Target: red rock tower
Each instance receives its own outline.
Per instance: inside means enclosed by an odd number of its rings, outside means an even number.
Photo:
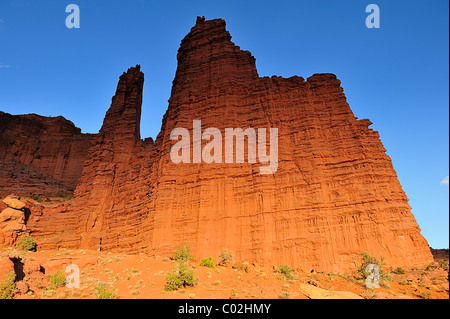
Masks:
[[[389,266],[424,266],[431,261],[431,253],[410,210],[407,199],[377,132],[369,128],[371,121],[356,119],[348,104],[339,81],[334,74],[315,74],[306,80],[300,77],[258,77],[254,57],[233,43],[223,20],[198,18],[196,24],[182,41],[177,57],[178,65],[167,112],[163,117],[161,131],[156,140],[140,141],[139,130],[143,76],[138,67],[129,69],[120,79],[117,90],[100,132],[92,141],[72,204],[59,209],[45,210],[39,218],[30,217],[29,228],[34,229],[40,247],[64,246],[98,248],[106,250],[146,251],[160,255],[168,255],[186,243],[197,258],[217,256],[224,248],[233,252],[235,260],[252,261],[270,265],[284,264],[306,270],[343,271],[356,269],[360,263],[360,253],[364,250],[377,257],[383,256]],[[171,131],[177,127],[187,128],[192,135],[192,120],[201,120],[202,128],[213,127],[224,133],[225,128],[278,128],[278,168],[275,174],[263,175],[259,173],[260,163],[172,163],[169,152],[174,142],[170,138]],[[71,229],[70,235],[57,241],[42,235]]]

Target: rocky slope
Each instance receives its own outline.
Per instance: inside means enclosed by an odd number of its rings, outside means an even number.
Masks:
[[[37,214],[31,214],[26,227],[37,240],[39,249],[66,248],[83,248],[168,255],[186,243],[197,257],[217,256],[223,249],[231,250],[237,260],[254,261],[264,265],[285,264],[305,270],[343,271],[353,270],[360,265],[360,251],[366,251],[375,256],[384,258],[389,266],[425,266],[432,261],[430,250],[412,214],[405,194],[376,131],[369,128],[371,121],[356,119],[348,104],[339,81],[334,74],[315,74],[306,80],[297,76],[289,78],[258,76],[254,57],[234,44],[223,20],[198,18],[196,24],[182,41],[177,57],[178,65],[167,112],[163,117],[161,131],[156,140],[140,138],[139,128],[144,77],[139,65],[130,69],[120,77],[116,92],[99,134],[83,138],[73,131],[68,135],[77,137],[78,143],[91,143],[88,152],[76,155],[71,165],[76,166],[85,157],[73,200],[56,207],[47,206]],[[202,129],[212,127],[224,132],[226,128],[278,128],[278,154],[277,171],[273,174],[260,174],[261,163],[249,163],[246,143],[244,163],[191,163],[174,164],[170,157],[171,147],[177,142],[170,139],[171,131],[178,127],[187,128],[193,137],[193,120],[201,120]],[[78,175],[56,170],[46,170],[63,181],[75,181]]]

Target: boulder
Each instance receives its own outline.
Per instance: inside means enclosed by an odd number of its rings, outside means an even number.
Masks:
[[[3,199],[3,202],[9,207],[13,209],[21,210],[25,208],[26,204],[27,203],[25,203],[17,198],[16,198],[12,196],[7,196],[7,197]]]
[[[28,292],[29,288],[29,286],[25,283],[23,281],[20,281],[16,282],[16,287],[21,294],[24,294]]]
[[[10,208],[5,208],[0,214],[0,231],[5,232],[21,232],[26,230],[25,219],[25,213],[21,210]]]

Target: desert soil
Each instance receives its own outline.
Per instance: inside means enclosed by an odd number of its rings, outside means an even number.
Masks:
[[[197,280],[197,285],[173,291],[165,291],[166,276],[178,264],[169,256],[151,256],[140,254],[135,255],[87,250],[68,250],[64,249],[51,251],[23,252],[12,249],[2,249],[0,253],[0,261],[4,266],[8,261],[15,260],[15,272],[20,276],[16,280],[17,288],[14,292],[13,298],[21,299],[26,298],[37,299],[41,298],[88,299],[98,298],[99,294],[95,288],[99,283],[109,291],[114,291],[116,298],[125,299],[141,298],[158,299],[209,299],[213,298],[228,299],[276,299],[280,298],[291,299],[341,298],[390,299],[449,299],[448,264],[448,251],[435,253],[435,262],[424,269],[405,269],[405,274],[397,274],[391,269],[386,269],[393,281],[382,282],[380,288],[367,289],[364,280],[359,278],[357,273],[340,274],[319,272],[307,273],[294,271],[289,279],[275,267],[264,267],[250,263],[238,263],[211,268],[200,266],[200,261],[194,259],[190,264]],[[75,264],[79,268],[80,288],[60,287],[56,289],[49,289],[49,278],[59,270],[64,273],[69,264]]]

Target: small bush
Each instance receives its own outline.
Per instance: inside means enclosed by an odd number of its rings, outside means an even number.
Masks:
[[[174,253],[173,258],[178,262],[182,261],[187,262],[191,261],[194,257],[193,256],[190,252],[190,250],[186,245],[181,248],[180,248]]]
[[[418,292],[417,295],[422,298],[425,299],[430,299],[431,295],[431,292]]]
[[[441,268],[442,268],[447,271],[449,270],[449,260],[447,259],[442,259],[438,261]]]
[[[398,275],[401,275],[406,273],[405,270],[400,267],[398,267],[392,272]]]
[[[16,289],[15,281],[16,277],[15,273],[12,270],[3,281],[0,285],[0,299],[12,299],[14,292]]]
[[[50,290],[54,290],[60,287],[62,287],[66,285],[66,278],[64,274],[63,274],[61,270],[56,270],[58,271],[54,274],[49,276],[49,283],[48,287]]]
[[[222,250],[222,251],[219,256],[219,265],[221,266],[225,266],[231,263],[233,257],[232,253],[227,251],[228,250]]]
[[[282,265],[278,266],[278,271],[284,275],[288,280],[290,280],[294,279],[294,276],[291,274],[292,270],[289,266],[285,265]]]
[[[43,297],[50,298],[56,294],[56,291],[54,290],[49,289],[51,290],[45,290],[42,295]]]
[[[189,269],[188,264],[184,261],[180,259],[178,269],[175,269],[173,273],[169,273],[166,278],[166,284],[164,290],[168,291],[177,290],[182,287],[191,287],[196,285],[197,281],[194,277],[194,271]]]
[[[370,256],[367,252],[361,252],[362,258],[363,256],[363,261],[361,265],[358,270],[358,273],[361,274],[364,279],[365,279],[371,274],[366,271],[367,266],[371,264],[377,265],[379,267],[380,273],[379,275],[380,283],[383,281],[392,281],[392,279],[387,272],[382,269],[384,265],[384,260],[382,257],[380,262],[380,260],[379,260],[375,257]]]
[[[27,251],[35,251],[37,245],[34,239],[31,235],[27,235],[27,236],[21,238],[18,243],[18,248]]]
[[[65,197],[65,193],[64,195],[63,190],[62,192],[61,190],[57,192],[54,196],[54,197],[58,197],[62,198]]]
[[[205,258],[201,260],[200,265],[201,266],[212,268],[214,268],[214,261],[212,257],[207,257],[209,258]]]
[[[116,293],[115,289],[110,288],[107,284],[103,282],[99,282],[94,288],[97,292],[97,299],[117,299]]]
[[[435,268],[432,264],[428,264],[430,265],[427,265],[425,269],[426,271],[430,271],[434,269]]]
[[[279,299],[289,299],[291,298],[289,293],[287,292],[283,292],[279,297]]]
[[[130,275],[131,278],[133,278],[141,275],[141,271],[140,273],[137,269],[133,268],[132,269]]]
[[[38,195],[34,195],[32,198],[34,200],[40,203],[41,203],[45,200],[43,198]]]

